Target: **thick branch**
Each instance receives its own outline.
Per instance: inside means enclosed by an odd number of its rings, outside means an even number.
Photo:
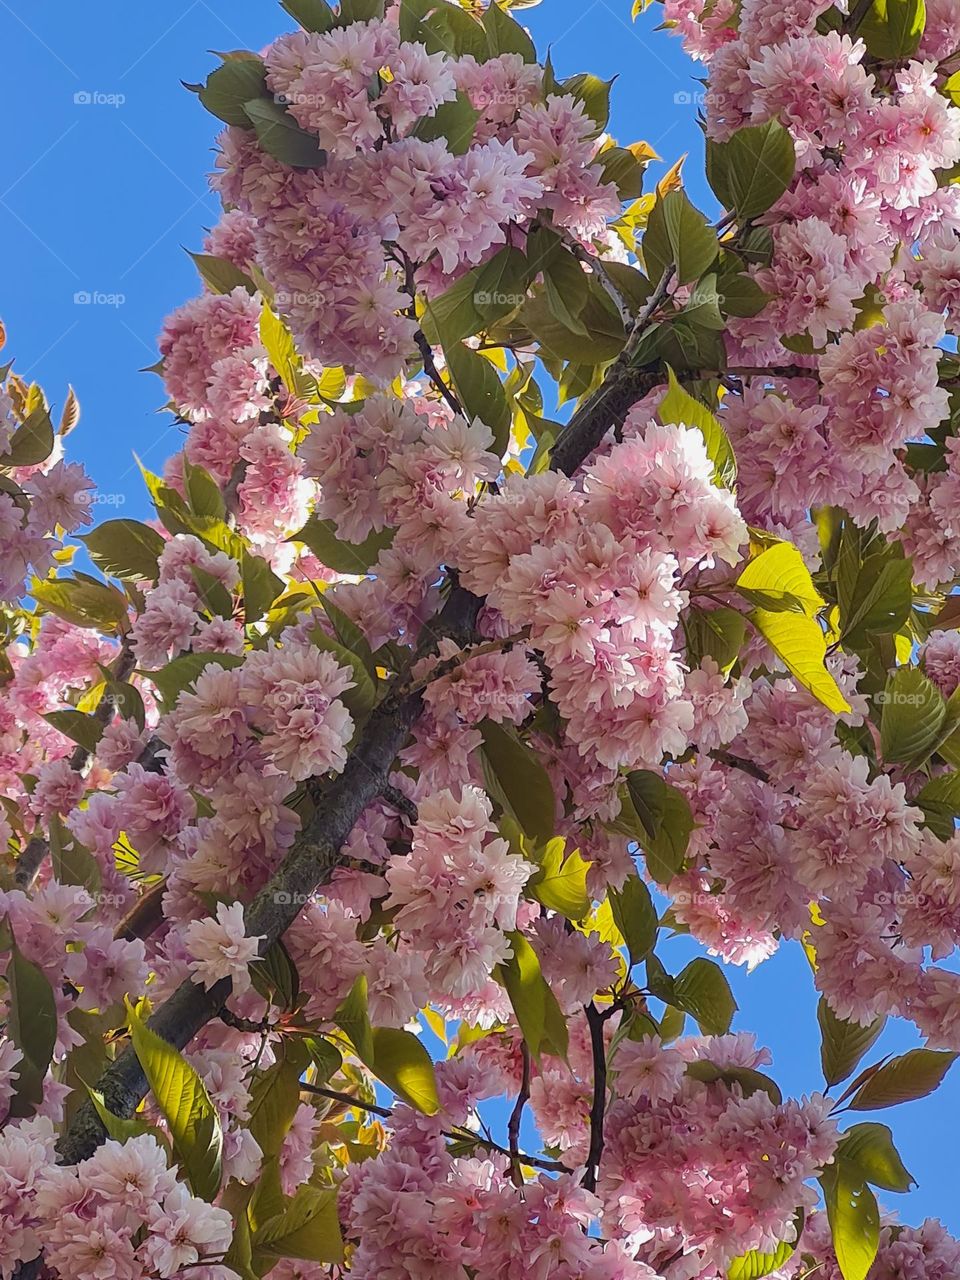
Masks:
[[[343,773],[324,788],[313,820],[295,843],[282,866],[245,913],[248,935],[263,935],[262,950],[280,938],[299,913],[302,906],[332,875],[341,847],[368,805],[382,795],[393,763],[423,708],[420,692],[410,692],[398,701],[388,699],[373,712]],[[640,314],[624,350],[599,387],[574,414],[554,449],[552,467],[571,476],[616,423],[621,423],[632,404],[661,380],[660,372],[630,367],[636,343],[666,294],[673,272],[669,269]],[[187,980],[152,1016],[148,1023],[156,1033],[182,1050],[219,1011],[231,993],[229,980],[219,983],[207,991]],[[124,1118],[131,1115],[147,1092],[147,1083],[135,1054],[129,1046],[109,1067],[98,1083],[108,1110]],[[462,646],[475,638],[476,620],[483,601],[455,583],[435,624],[427,628],[418,655],[432,649],[442,636],[449,636]],[[60,1162],[70,1165],[88,1157],[104,1139],[106,1133],[91,1103],[81,1105],[59,1145]]]
[[[590,1120],[590,1141],[586,1170],[581,1183],[590,1192],[595,1192],[604,1143],[603,1133],[606,1104],[607,1082],[606,1048],[604,1038],[604,1017],[591,1000],[585,1007],[590,1033],[594,1075],[594,1084]]]
[[[247,932],[252,936],[263,936],[262,951],[284,934],[307,900],[331,877],[340,848],[367,806],[381,794],[396,756],[422,709],[420,694],[411,694],[397,705],[388,700],[375,710],[343,772],[325,788],[315,816],[289,852],[287,859],[245,912]],[[218,1013],[232,990],[226,979],[207,991],[187,980],[149,1019],[150,1028],[181,1050]],[[135,1053],[128,1047],[110,1066],[98,1082],[108,1109],[120,1116],[129,1117],[147,1092],[147,1083]],[[61,1163],[75,1163],[90,1156],[106,1135],[92,1104],[81,1105],[59,1147]]]

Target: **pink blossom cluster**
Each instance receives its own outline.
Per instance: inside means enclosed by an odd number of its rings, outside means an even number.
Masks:
[[[719,562],[736,563],[747,531],[730,494],[714,485],[712,466],[698,430],[649,421],[642,413],[629,414],[623,441],[585,470],[581,493],[562,477],[544,476],[528,480],[508,480],[501,494],[486,499],[476,511],[469,538],[460,545],[458,564],[464,582],[501,613],[509,629],[529,625],[531,642],[543,653],[550,671],[550,692],[581,755],[608,767],[658,765],[663,753],[682,755],[691,739],[695,717],[677,658],[674,633],[686,597],[679,587],[681,574]]]
[[[0,385],[0,476],[4,477],[0,491],[0,603],[14,602],[24,594],[29,571],[43,578],[54,563],[55,553],[61,549],[63,536],[73,534],[93,521],[91,509],[93,485],[81,464],[64,460],[61,439],[55,439],[49,456],[43,462],[17,465],[13,451],[15,434],[26,425],[27,413],[16,413],[13,399],[6,385]],[[36,406],[35,412],[47,412],[43,406]]]
[[[933,15],[917,59],[893,69],[872,58],[862,38],[816,26],[829,4],[811,0],[776,8],[759,0],[745,4],[737,26],[724,20],[724,7],[668,3],[667,15],[694,54],[708,62],[707,133],[722,144],[740,127],[778,120],[789,129],[797,152],[797,173],[788,191],[762,219],[772,234],[772,261],[751,270],[771,299],[753,319],[731,322],[730,363],[768,367],[771,377],[728,399],[725,419],[735,446],[743,443],[740,493],[747,519],[800,533],[809,507],[841,505],[865,528],[874,519],[884,533],[902,532],[918,581],[932,588],[954,579],[960,560],[952,453],[946,471],[934,475],[913,468],[904,447],[948,416],[947,395],[937,382],[943,335],[956,326],[956,229],[960,222],[956,187],[938,183],[938,174],[960,161],[960,117],[939,90],[946,76],[932,52],[956,42],[946,13]],[[791,377],[777,377],[777,369],[801,364]],[[796,361],[796,340],[807,353]]]
[[[816,1194],[804,1183],[832,1160],[838,1136],[829,1101],[819,1094],[800,1101],[776,1102],[762,1087],[747,1095],[741,1087],[723,1082],[723,1069],[757,1068],[770,1060],[768,1052],[757,1048],[751,1036],[742,1034],[662,1045],[657,1040],[625,1041],[613,1057],[617,1098],[608,1115],[606,1158],[598,1192],[604,1204],[603,1219],[608,1235],[649,1237],[650,1261],[700,1250],[717,1267],[749,1249],[767,1251],[796,1237],[794,1221],[798,1207],[808,1211],[816,1205]],[[690,1064],[709,1063],[719,1071],[719,1080],[707,1084],[685,1073]]]
[[[0,1201],[5,1228],[0,1246],[0,1274],[13,1275],[17,1261],[30,1262],[40,1257],[60,1275],[137,1280],[145,1275],[172,1275],[184,1268],[206,1280],[229,1280],[236,1273],[219,1264],[233,1237],[230,1213],[191,1195],[169,1165],[166,1152],[151,1135],[104,1143],[90,1159],[73,1168],[60,1168],[55,1163],[54,1130],[48,1119],[38,1118],[1,1133]]]
[[[435,286],[484,260],[492,249],[519,237],[540,211],[550,211],[554,224],[587,241],[602,235],[621,207],[614,186],[601,181],[596,126],[573,94],[544,94],[541,70],[509,52],[479,64],[474,57],[429,53],[420,42],[402,40],[391,21],[370,20],[318,34],[302,32],[278,38],[264,53],[267,87],[328,155],[321,169],[291,170],[260,149],[253,133],[233,126],[223,134],[215,184],[226,203],[252,218],[256,260],[274,286],[276,305],[288,320],[303,354],[329,365],[347,364],[378,382],[389,381],[415,349],[414,295],[423,282]],[[460,92],[480,114],[471,138],[420,140],[414,130]]]

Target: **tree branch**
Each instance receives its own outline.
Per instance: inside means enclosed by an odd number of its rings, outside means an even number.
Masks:
[[[264,936],[263,950],[280,938],[299,913],[302,904],[331,878],[342,845],[368,805],[384,793],[392,765],[422,711],[422,695],[414,690],[398,699],[388,697],[374,710],[342,774],[324,786],[313,819],[290,850],[286,860],[245,912],[248,935]],[[633,369],[630,364],[636,344],[666,293],[674,271],[670,267],[639,316],[627,344],[598,389],[576,410],[554,449],[552,468],[571,476],[615,422],[621,421],[633,403],[661,380],[659,371]],[[220,1011],[232,991],[228,979],[207,990],[187,980],[153,1014],[147,1023],[155,1033],[182,1050]],[[149,1089],[136,1054],[128,1046],[107,1069],[97,1084],[108,1110],[121,1117],[130,1117]],[[426,629],[425,640],[417,655],[435,648],[440,638],[448,636],[462,646],[475,637],[476,620],[483,601],[455,581],[435,624]],[[89,1157],[107,1135],[91,1101],[82,1104],[58,1146],[60,1162],[68,1165]],[[424,337],[431,363],[432,353]]]
[[[488,1151],[507,1156],[527,1165],[553,1172],[570,1172],[569,1167],[558,1162],[527,1154],[518,1150],[508,1149],[469,1130],[442,1130],[443,1135],[453,1141],[462,1142],[466,1140],[474,1141]],[[299,1085],[300,1091],[339,1102],[348,1107],[356,1108],[385,1119],[392,1118],[393,1110],[378,1104],[370,1103],[352,1094],[302,1081]]]
[[[607,1079],[606,1048],[604,1040],[604,1017],[591,1000],[585,1007],[590,1033],[594,1075],[594,1085],[590,1119],[590,1142],[586,1169],[581,1184],[592,1193],[596,1191],[598,1173],[603,1151],[604,1141],[603,1131],[606,1105]]]

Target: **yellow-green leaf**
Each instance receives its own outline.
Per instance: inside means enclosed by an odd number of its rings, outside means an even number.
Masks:
[[[377,1027],[372,1030],[373,1054],[370,1066],[380,1080],[402,1099],[425,1114],[434,1115],[440,1109],[433,1063],[425,1047],[415,1035],[403,1029]]]
[[[750,619],[795,679],[826,707],[837,714],[849,712],[851,708],[834,678],[825,667],[826,643],[822,630],[815,619],[800,613],[771,611],[756,609],[750,614]]]
[[[129,999],[126,1003],[131,1041],[152,1092],[169,1128],[176,1156],[188,1178],[195,1194],[209,1201],[213,1200],[220,1188],[222,1168],[222,1134],[219,1115],[199,1075],[174,1046],[159,1036],[144,1023]]]

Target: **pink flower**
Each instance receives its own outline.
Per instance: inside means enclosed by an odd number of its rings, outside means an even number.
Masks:
[[[263,936],[247,937],[245,933],[243,905],[239,903],[228,905],[221,903],[217,905],[216,918],[189,922],[184,932],[184,942],[191,958],[189,968],[207,990],[223,979],[230,979],[238,995],[250,988],[249,964],[257,958]]]

